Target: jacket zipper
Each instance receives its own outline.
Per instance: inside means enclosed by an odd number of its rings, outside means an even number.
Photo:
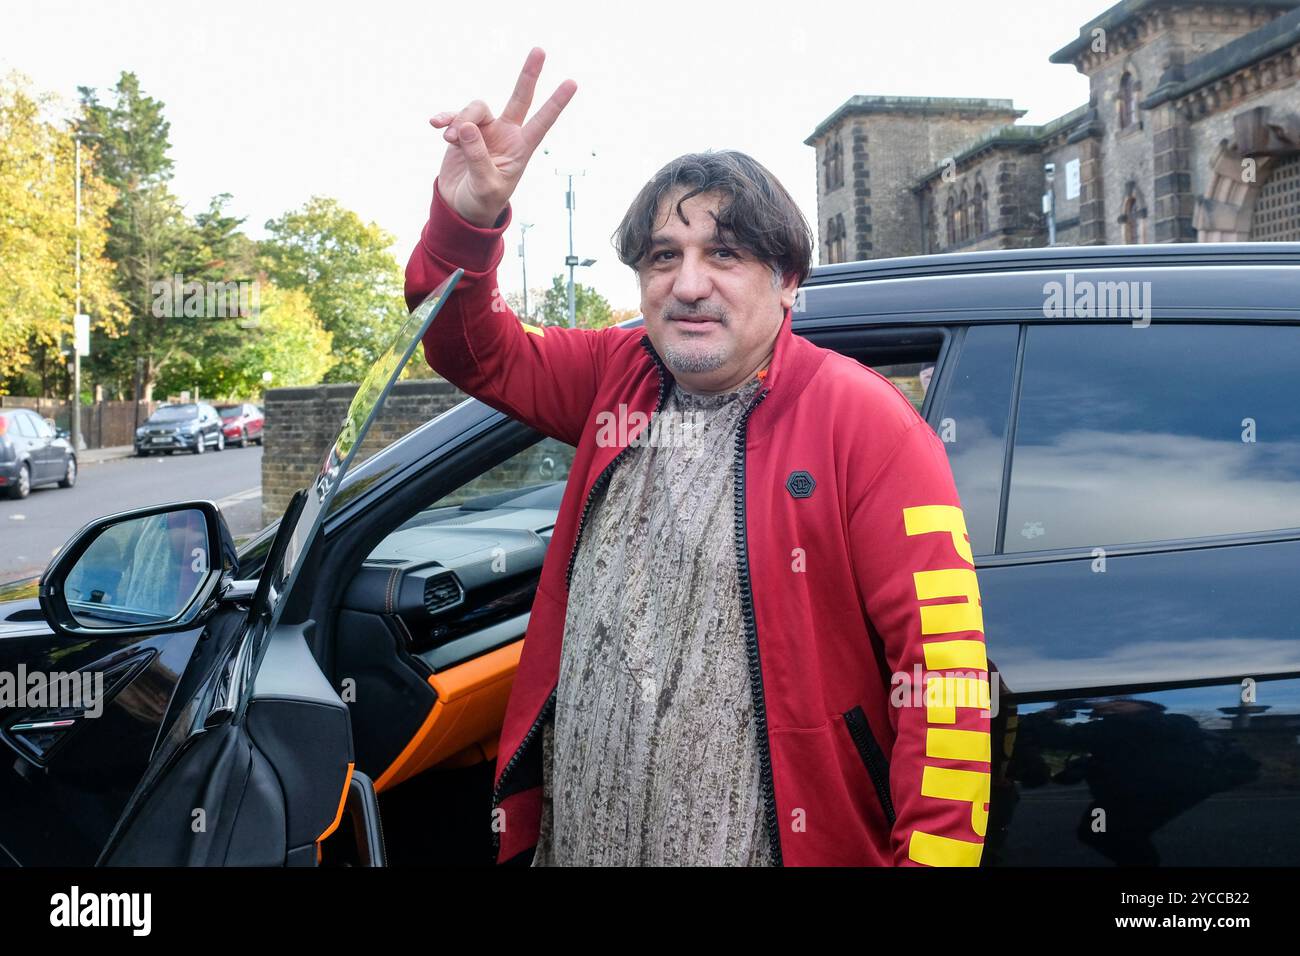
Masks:
[[[764,812],[773,866],[782,866],[783,862],[776,804],[759,653],[756,619],[754,611],[748,558],[745,507],[745,443],[748,419],[754,410],[768,394],[769,389],[765,386],[745,411],[740,421],[735,441],[734,478],[734,516],[740,601],[745,623],[749,672],[754,703],[754,716],[757,732],[760,775],[764,806]]]
[[[509,776],[516,766],[521,756],[528,748],[534,738],[554,709],[557,699],[558,681],[536,719],[518,748],[508,762],[501,775],[498,783],[494,788],[492,798],[492,810],[494,814],[500,802],[502,790]],[[492,832],[493,862],[497,862],[500,850],[500,835],[494,824]]]
[[[570,585],[578,548],[585,525],[596,496],[602,492],[610,480],[614,469],[620,461],[634,446],[629,444],[606,466],[593,484],[586,498],[566,570],[566,595]],[[657,414],[662,410],[667,394],[667,382],[668,374],[659,356],[654,352],[647,335],[639,342],[648,352],[654,360],[659,379],[659,388],[656,406],[652,414]]]
[[[629,444],[606,466],[593,484],[586,498],[566,570],[566,600],[582,533],[596,496],[603,491],[619,461],[635,446]],[[558,680],[542,709],[521,743],[506,765],[493,791],[492,806],[493,813],[499,805],[501,792],[509,776],[547,718],[551,715],[556,703],[558,688]],[[654,360],[659,380],[659,389],[654,415],[661,411],[667,395],[668,372],[650,343],[648,336],[643,336],[640,343]],[[500,834],[493,828],[493,860],[499,855]]]
[[[855,707],[842,715],[849,732],[870,776],[878,797],[891,827],[895,824],[896,817],[889,790],[889,777],[888,764],[870,731],[869,724],[861,707]]]

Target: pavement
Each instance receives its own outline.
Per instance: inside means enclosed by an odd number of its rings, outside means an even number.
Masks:
[[[131,458],[134,454],[134,448],[130,445],[92,449],[85,449],[79,452],[77,457],[80,464],[94,463],[123,458]]]

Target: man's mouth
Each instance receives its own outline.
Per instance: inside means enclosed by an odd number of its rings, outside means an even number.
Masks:
[[[670,321],[678,322],[686,324],[699,325],[717,323],[721,321],[715,317],[710,316],[678,315],[669,316]]]

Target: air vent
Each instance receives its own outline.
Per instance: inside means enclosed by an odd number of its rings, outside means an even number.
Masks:
[[[452,573],[448,572],[431,578],[426,581],[424,591],[424,604],[427,612],[431,615],[441,612],[462,602],[464,595],[459,583]]]

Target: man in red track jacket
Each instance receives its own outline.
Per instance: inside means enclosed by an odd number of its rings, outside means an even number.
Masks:
[[[412,307],[458,266],[465,275],[423,341],[428,364],[466,393],[577,449],[546,557],[500,739],[492,815],[498,862],[529,862],[538,842],[543,810],[542,731],[555,719],[568,603],[585,597],[568,589],[586,518],[632,450],[637,428],[610,442],[610,414],[648,424],[674,387],[709,396],[751,385],[731,446],[712,449],[713,465],[734,477],[734,594],[748,668],[764,850],[775,865],[979,865],[987,822],[990,774],[989,688],[979,591],[963,516],[942,443],[892,383],[861,364],[791,333],[791,311],[811,258],[806,226],[789,196],[761,166],[739,153],[700,154],[677,161],[645,188],[619,230],[619,254],[639,275],[645,328],[574,329],[526,325],[505,304],[495,282],[513,191],[531,154],[577,88],[569,80],[524,124],[544,54],[533,49],[502,117],[494,118],[481,101],[430,120],[449,143],[424,231],[407,267],[407,301]],[[730,169],[725,186],[707,178]]]

